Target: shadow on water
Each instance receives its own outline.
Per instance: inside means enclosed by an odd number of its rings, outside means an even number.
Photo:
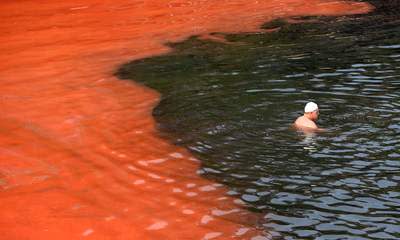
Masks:
[[[400,193],[399,189],[400,157],[400,14],[397,1],[373,1],[378,10],[368,15],[337,17],[301,17],[289,19],[280,19],[267,23],[262,27],[272,32],[255,34],[213,34],[225,37],[226,43],[205,40],[195,36],[181,42],[168,44],[174,51],[170,54],[131,62],[121,67],[116,74],[123,79],[134,79],[162,93],[161,102],[154,111],[162,135],[179,145],[185,146],[202,161],[201,174],[227,185],[231,188],[230,194],[240,197],[250,205],[252,210],[266,214],[266,227],[286,239],[400,239]],[[329,132],[310,135],[296,132],[290,129],[290,123],[300,114],[305,102],[311,100],[318,102],[321,109],[320,126],[328,128]]]

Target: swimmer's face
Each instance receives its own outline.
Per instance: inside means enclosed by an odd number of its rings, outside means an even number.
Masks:
[[[314,110],[311,115],[313,120],[314,120],[314,121],[318,119],[319,115],[319,111],[318,108],[315,112]]]

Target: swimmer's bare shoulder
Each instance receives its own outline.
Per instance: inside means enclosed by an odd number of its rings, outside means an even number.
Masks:
[[[304,116],[299,116],[294,123],[294,126],[297,128],[305,128],[314,129],[318,129],[318,127],[315,123]]]
[[[293,123],[291,127],[294,130],[296,130],[307,133],[326,132],[328,131],[327,129],[323,128],[318,128],[320,127],[314,128],[312,128],[303,126],[299,126]]]

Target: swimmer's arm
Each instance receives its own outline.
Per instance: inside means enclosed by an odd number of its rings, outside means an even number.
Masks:
[[[328,129],[324,128],[319,128],[319,127],[315,130],[318,132],[328,132]]]

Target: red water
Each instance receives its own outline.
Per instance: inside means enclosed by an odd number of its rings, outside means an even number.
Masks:
[[[195,34],[206,36],[211,32],[227,32],[256,31],[261,24],[274,18],[302,15],[335,15],[367,12],[371,9],[367,4],[316,0],[275,0],[265,1],[245,0],[229,1],[185,0],[177,1],[155,0],[151,1],[125,0],[76,0],[64,1],[2,0],[0,4],[0,173],[0,238],[5,240],[48,239],[183,239],[242,239],[246,239],[263,233],[255,228],[258,217],[247,212],[230,197],[226,197],[226,188],[202,178],[195,174],[200,164],[185,150],[170,144],[158,136],[151,113],[159,98],[158,93],[129,81],[118,80],[112,75],[119,65],[127,61],[167,52],[168,48],[162,44],[168,41],[179,41]]]

